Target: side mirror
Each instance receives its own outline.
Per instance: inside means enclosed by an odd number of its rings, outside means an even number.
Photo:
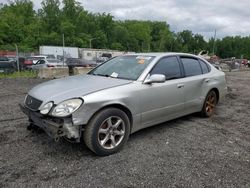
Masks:
[[[154,74],[152,75],[147,78],[146,79],[144,82],[146,84],[159,83],[163,83],[167,80],[166,79],[165,75],[161,74]]]

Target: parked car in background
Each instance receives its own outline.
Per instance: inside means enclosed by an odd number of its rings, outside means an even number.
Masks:
[[[108,60],[110,59],[107,57],[98,57],[96,60],[97,65],[98,64],[101,64],[107,61]]]
[[[215,111],[215,107],[219,101],[223,98],[227,90],[224,72],[220,71],[203,59],[194,55],[182,53],[148,53],[146,54],[138,54],[119,56],[112,59],[100,65],[85,75],[72,76],[43,83],[30,90],[25,98],[24,103],[20,105],[21,109],[29,118],[30,122],[29,129],[33,127],[38,127],[44,130],[49,135],[56,140],[61,137],[63,137],[71,141],[80,142],[82,137],[89,148],[98,155],[109,155],[119,151],[126,142],[130,134],[147,127],[157,124],[195,112],[200,112],[202,116],[208,117],[212,116]]]
[[[38,70],[42,68],[55,67],[63,67],[63,62],[59,60],[55,59],[40,59],[42,60],[38,60],[36,63],[36,64],[30,66],[29,69],[34,70]]]
[[[51,59],[53,58],[48,58],[48,56],[44,55],[39,55],[35,56],[31,56],[27,57],[27,60],[32,61],[33,64],[36,64],[38,60],[44,60]]]
[[[23,63],[23,69],[25,70],[29,70],[30,68],[33,64],[33,59],[29,57],[26,57]]]
[[[30,56],[26,57],[24,62],[23,64],[23,68],[27,70],[31,70],[32,69],[31,66],[36,64],[38,60],[43,60],[47,59],[47,56]]]
[[[82,59],[78,58],[67,58],[67,60],[65,62],[69,68],[80,67],[93,67],[97,66],[97,63],[95,61]]]
[[[12,55],[13,56],[10,55],[8,55],[4,57],[7,57],[9,61],[16,62],[17,60],[16,56]]]
[[[12,61],[10,60],[6,57],[0,57],[0,73],[11,73],[15,71],[15,61]]]

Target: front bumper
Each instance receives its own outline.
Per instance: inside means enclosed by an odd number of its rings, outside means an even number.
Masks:
[[[81,132],[80,126],[76,125],[73,125],[71,118],[55,118],[47,116],[45,116],[37,112],[33,111],[28,108],[23,104],[19,104],[19,105],[21,109],[28,117],[31,123],[37,126],[46,132],[51,138],[56,139],[60,138],[60,137],[64,136],[70,139],[74,139],[76,142],[80,142]]]

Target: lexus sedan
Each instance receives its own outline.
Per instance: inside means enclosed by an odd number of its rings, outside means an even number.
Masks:
[[[41,128],[51,137],[57,140],[62,137],[72,142],[80,142],[82,137],[88,147],[98,155],[109,155],[119,151],[129,138],[129,135],[139,130],[173,119],[199,111],[202,116],[209,117],[214,113],[216,104],[222,99],[226,91],[226,87],[225,74],[200,57],[194,55],[181,53],[146,53],[142,54],[124,55],[113,58],[93,69],[87,75],[78,75],[50,81],[41,84],[30,90],[25,98],[24,103],[20,105],[21,109],[29,118],[30,124],[27,128]]]

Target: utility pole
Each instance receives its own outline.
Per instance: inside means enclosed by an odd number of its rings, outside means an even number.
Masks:
[[[215,55],[215,49],[216,35],[216,28],[214,34],[213,48],[213,55]]]
[[[96,39],[98,38],[93,38],[89,39],[89,47],[91,50],[92,46],[92,40]]]
[[[64,32],[62,36],[63,40],[63,68],[64,66],[65,58],[64,55],[65,57],[64,52],[65,43],[64,38]]]
[[[16,52],[17,64],[18,74],[20,72],[19,61],[19,56],[18,47],[15,43]]]

